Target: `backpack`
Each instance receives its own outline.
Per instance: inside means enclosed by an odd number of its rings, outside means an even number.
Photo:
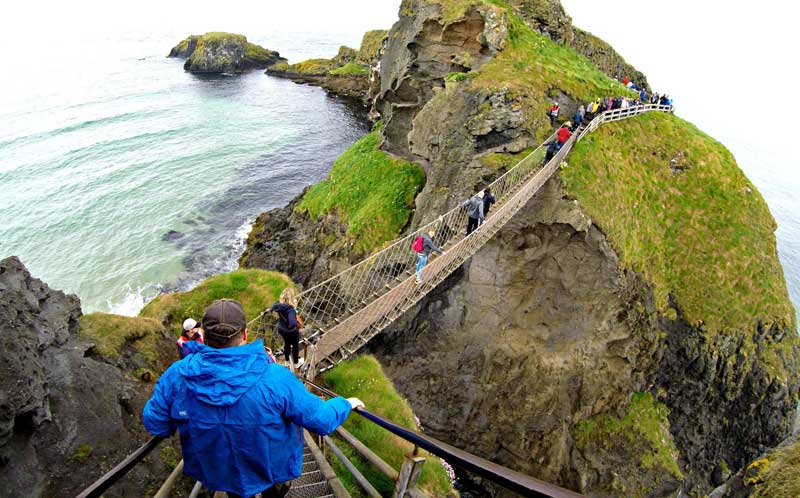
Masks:
[[[417,236],[414,240],[412,244],[412,249],[417,253],[421,253],[423,250],[423,237],[421,236]]]

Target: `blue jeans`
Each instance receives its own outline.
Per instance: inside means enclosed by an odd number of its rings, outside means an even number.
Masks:
[[[418,261],[416,267],[416,273],[417,279],[421,280],[422,276],[422,270],[427,263],[428,256],[423,253],[417,253]]]

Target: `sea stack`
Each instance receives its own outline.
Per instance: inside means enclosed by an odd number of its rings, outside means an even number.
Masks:
[[[167,57],[187,58],[183,70],[195,73],[238,73],[253,69],[262,69],[284,60],[278,52],[269,50],[255,44],[248,42],[245,36],[238,34],[219,32],[211,32],[203,35],[191,35],[172,48]]]

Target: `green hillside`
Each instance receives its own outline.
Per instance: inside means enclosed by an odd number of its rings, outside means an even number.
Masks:
[[[703,326],[708,333],[755,329],[758,323],[795,328],[795,316],[776,251],[775,222],[763,198],[739,168],[730,152],[722,145],[683,120],[668,114],[650,113],[636,118],[603,126],[576,146],[561,176],[569,193],[575,197],[609,238],[620,258],[622,266],[643,274],[654,287],[656,304],[661,311],[668,311],[670,294],[683,317],[696,326]]]

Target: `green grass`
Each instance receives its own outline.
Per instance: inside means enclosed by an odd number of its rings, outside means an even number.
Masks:
[[[581,103],[603,96],[635,95],[617,81],[605,75],[587,58],[568,47],[563,46],[532,30],[503,2],[498,0],[446,2],[445,12],[462,12],[471,5],[479,3],[490,4],[507,11],[509,22],[509,39],[507,47],[484,65],[470,81],[475,90],[498,91],[507,88],[513,96],[519,97],[529,121],[526,125],[533,130],[538,130],[542,139],[550,128],[548,114],[552,99],[547,95],[557,89]]]
[[[688,123],[672,115],[652,113],[604,126],[578,144],[561,176],[568,192],[578,200],[608,237],[620,258],[621,267],[639,272],[652,284],[658,309],[666,312],[670,294],[674,297],[681,315],[695,326],[702,326],[710,334],[755,329],[758,323],[796,329],[795,316],[777,254],[774,232],[776,224],[764,200],[738,167],[731,153],[723,146]],[[670,164],[674,158],[684,169],[676,174]]]
[[[409,429],[417,430],[413,413],[407,402],[395,389],[391,381],[385,376],[378,361],[373,356],[363,355],[342,363],[324,375],[324,382],[332,389],[341,395],[347,397],[355,396],[361,399],[369,410]],[[414,446],[361,417],[353,413],[345,423],[344,427],[391,466],[399,471],[405,455],[413,449]],[[451,495],[451,486],[447,473],[437,457],[421,452],[427,458],[420,480],[420,486],[432,496],[442,497]],[[390,496],[394,484],[375,468],[362,460],[357,459],[355,463],[361,471],[383,496]],[[355,484],[349,474],[335,457],[333,458],[335,470],[345,485],[351,490]],[[338,446],[351,455],[354,453],[344,441]]]
[[[312,59],[287,66],[290,73],[295,73],[300,75],[315,76],[325,76],[332,70],[336,68],[337,64],[333,59]]]
[[[297,207],[297,211],[306,212],[315,220],[331,213],[337,213],[343,223],[347,224],[347,235],[352,238],[355,253],[366,253],[397,237],[408,221],[413,209],[414,198],[422,188],[425,178],[423,170],[416,164],[393,158],[378,149],[380,134],[377,128],[356,142],[336,160],[326,180],[311,187]]]
[[[241,303],[249,320],[254,318],[261,312],[275,302],[283,289],[293,284],[287,276],[276,272],[252,269],[240,269],[229,273],[209,277],[195,288],[186,292],[163,294],[152,301],[140,312],[140,316],[152,318],[166,324],[178,335],[181,329],[183,320],[188,317],[200,320],[206,307],[215,300],[224,298],[235,299]]]
[[[591,447],[615,452],[615,447],[622,445],[630,449],[629,453],[640,458],[639,464],[645,469],[662,468],[679,480],[684,478],[677,464],[678,451],[669,435],[667,418],[670,410],[665,405],[656,401],[650,393],[634,393],[622,419],[604,413],[596,415],[578,424],[573,432],[577,448],[582,449]]]
[[[329,74],[335,76],[367,76],[369,73],[369,68],[361,64],[354,62],[349,62],[342,66],[333,70],[331,70]]]
[[[164,327],[159,320],[141,317],[131,317],[102,313],[94,313],[81,316],[79,336],[93,342],[98,353],[106,357],[115,358],[120,355],[122,347],[127,343],[140,352],[151,366],[156,367],[160,354],[160,340],[163,336]]]
[[[750,497],[759,498],[793,498],[800,497],[800,440],[793,444],[773,450],[766,457],[749,464],[744,476],[744,483],[754,486]]]
[[[359,51],[358,50],[357,62],[364,64],[370,64],[376,56],[384,40],[388,34],[388,30],[372,30],[366,32],[363,36]]]

